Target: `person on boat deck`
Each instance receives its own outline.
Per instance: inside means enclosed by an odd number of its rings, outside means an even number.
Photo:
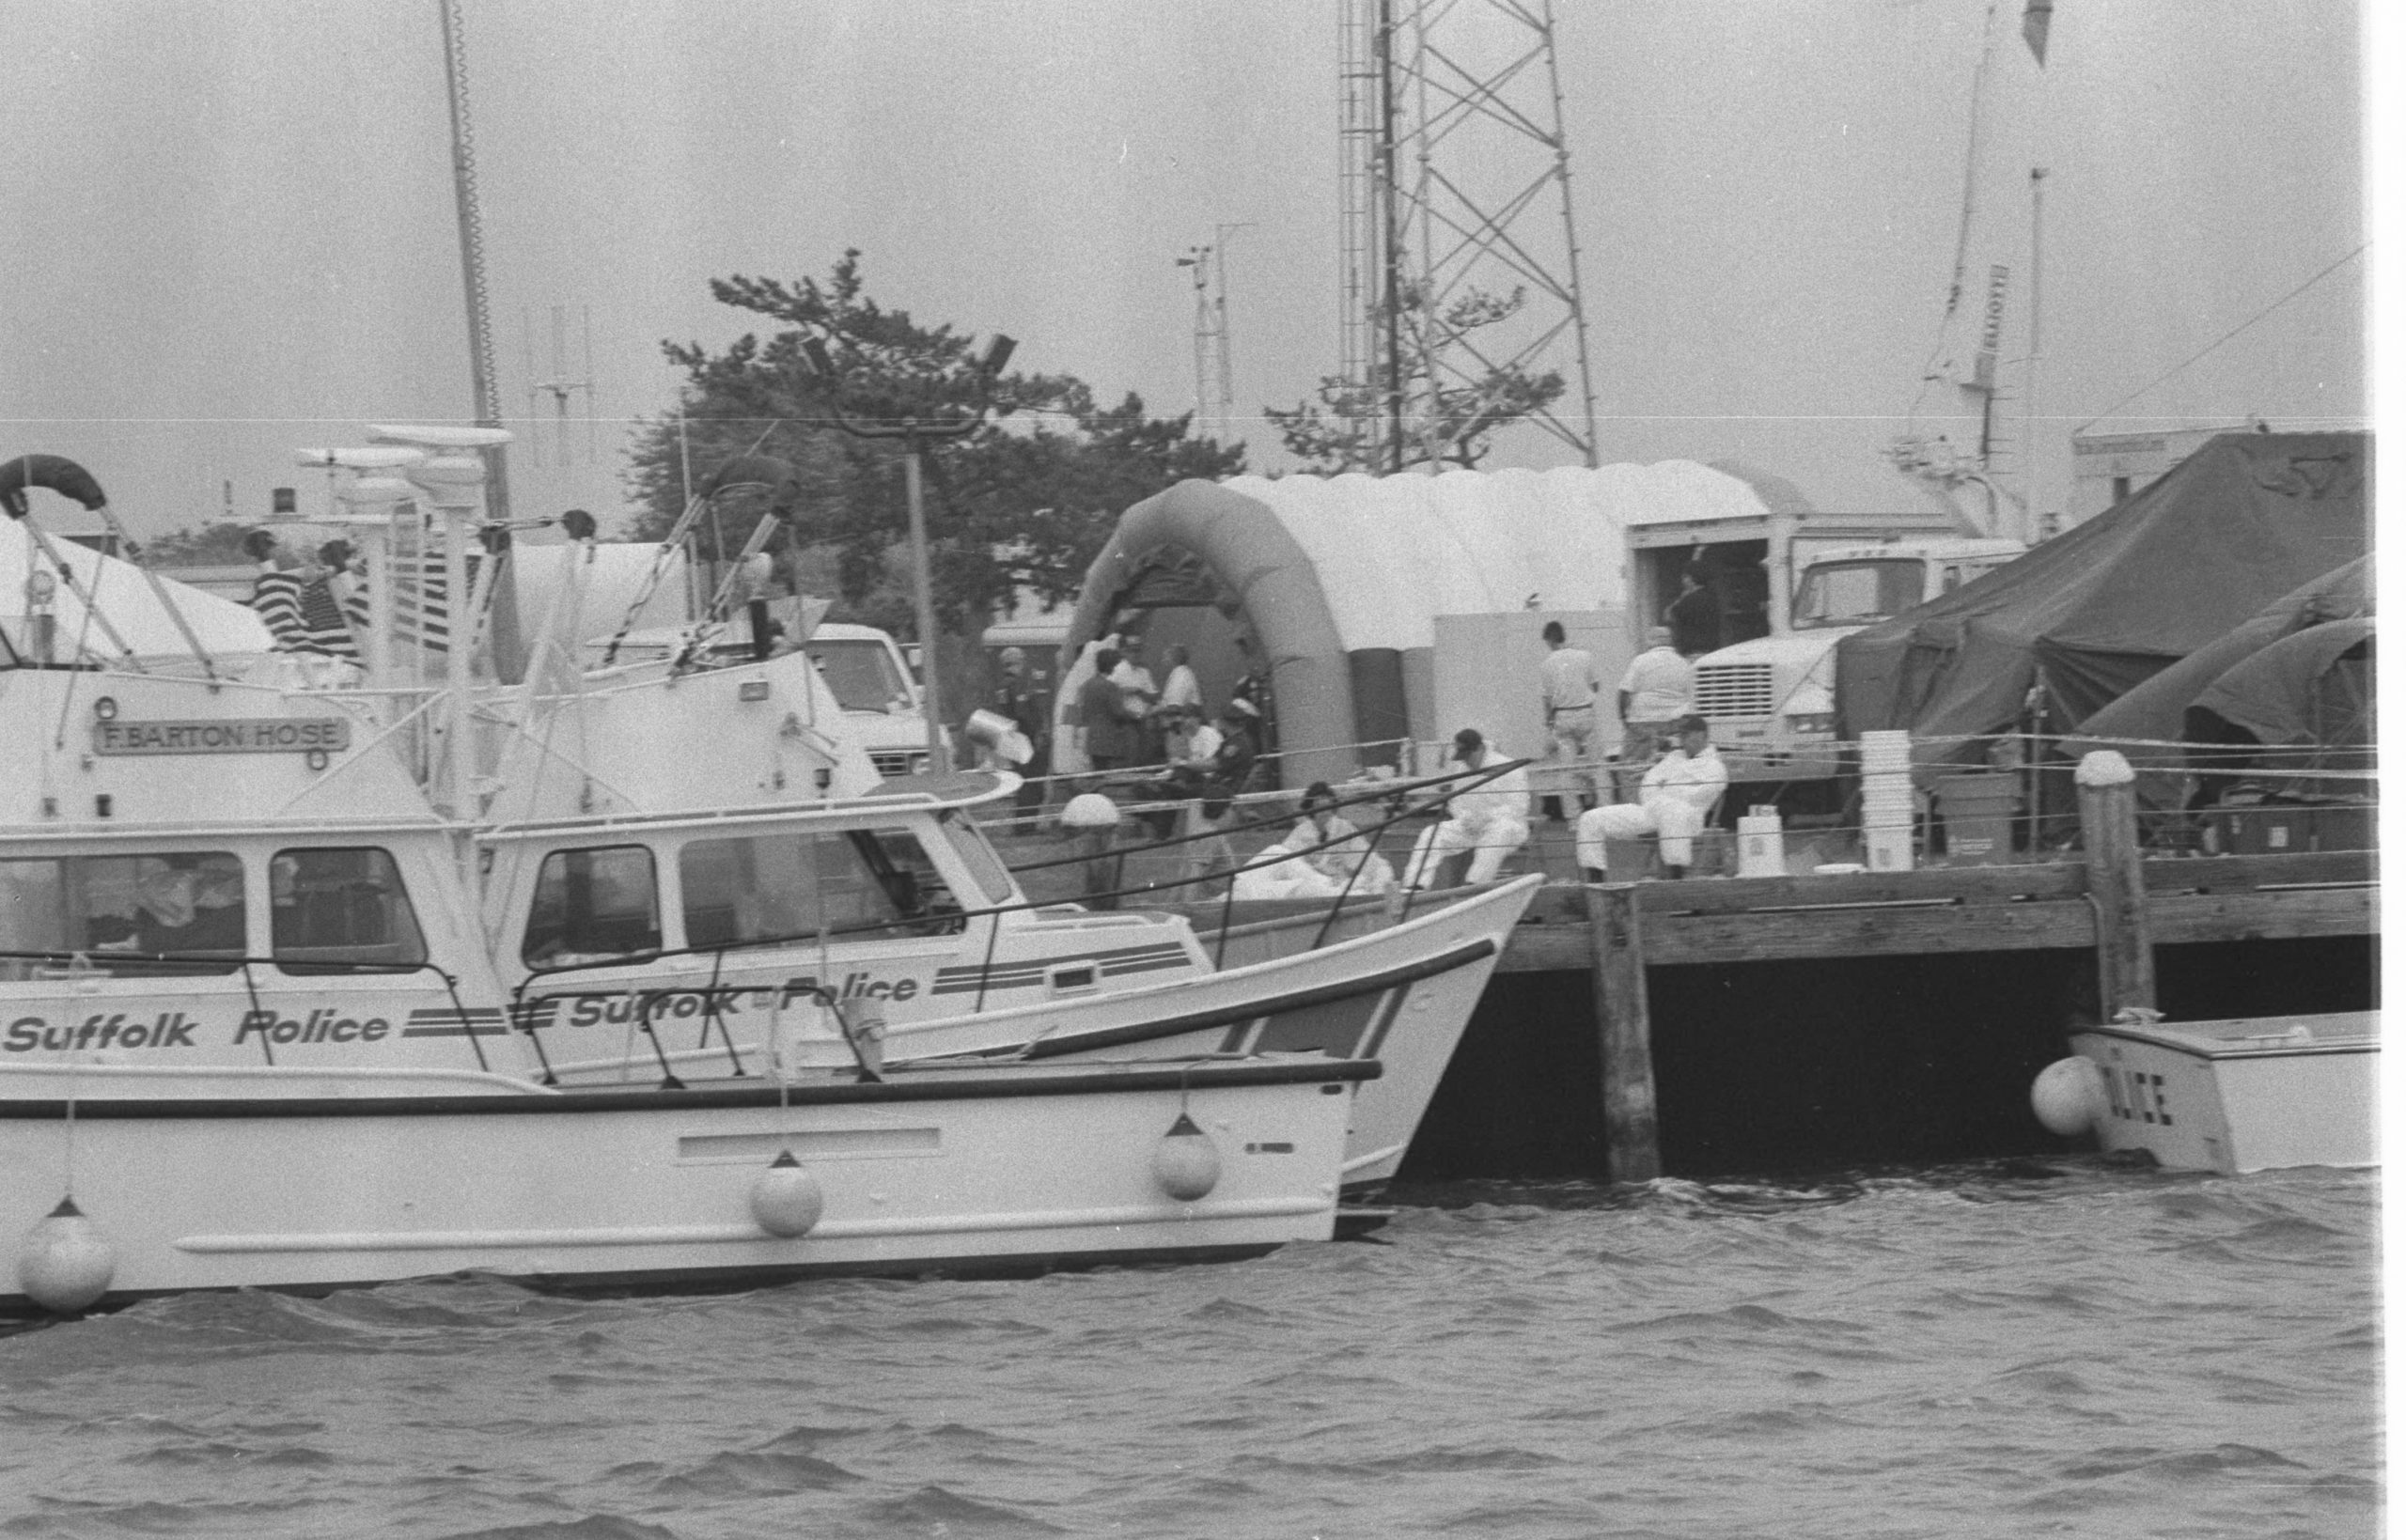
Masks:
[[[1117,651],[1106,647],[1096,655],[1094,672],[1080,688],[1078,702],[1085,730],[1086,754],[1094,770],[1101,771],[1119,770],[1134,763],[1138,746],[1137,710],[1132,709],[1126,692],[1114,678],[1122,660]]]
[[[1426,887],[1442,862],[1464,850],[1475,852],[1465,880],[1474,886],[1493,879],[1507,856],[1527,841],[1530,789],[1525,769],[1515,767],[1449,798],[1449,817],[1423,832],[1414,846],[1403,885],[1415,891]],[[1492,771],[1511,762],[1508,756],[1489,746],[1477,729],[1465,727],[1455,735],[1452,757],[1471,772]]]
[[[1223,711],[1217,723],[1199,723],[1188,739],[1187,760],[1172,765],[1168,775],[1145,786],[1146,795],[1155,800],[1175,801],[1202,799],[1204,817],[1215,821],[1224,817],[1251,772],[1258,753],[1243,715],[1232,707]]]
[[[1710,723],[1701,715],[1688,714],[1675,724],[1679,746],[1665,754],[1645,774],[1637,802],[1607,804],[1582,815],[1575,832],[1576,858],[1588,881],[1606,880],[1606,842],[1659,835],[1662,860],[1674,877],[1682,875],[1693,858],[1693,837],[1700,832],[1728,786],[1728,770],[1710,740]]]
[[[1307,863],[1338,887],[1369,894],[1383,893],[1394,884],[1393,871],[1384,859],[1373,853],[1371,842],[1343,815],[1332,787],[1325,782],[1314,782],[1304,794],[1299,822],[1282,843],[1301,854]]]

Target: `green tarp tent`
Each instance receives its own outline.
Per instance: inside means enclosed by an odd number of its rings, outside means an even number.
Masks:
[[[2284,637],[2334,621],[2367,616],[2372,613],[2372,559],[2367,555],[2282,597],[2241,625],[2146,680],[2079,724],[2080,738],[2174,741],[2182,738],[2184,712],[2211,685],[2245,660]]]
[[[1950,756],[1962,740],[2011,729],[2033,685],[2042,686],[2049,720],[2058,729],[2081,723],[2154,674],[2214,640],[2280,598],[2368,552],[2371,436],[2362,433],[2238,433],[2217,437],[2143,491],[1981,580],[1840,642],[1836,649],[1836,705],[1843,735],[1899,727],[1928,740],[1932,757]]]

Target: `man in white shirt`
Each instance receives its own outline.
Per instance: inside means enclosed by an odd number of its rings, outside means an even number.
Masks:
[[[1650,762],[1671,737],[1671,724],[1695,708],[1695,667],[1671,645],[1671,628],[1656,625],[1646,631],[1646,650],[1632,658],[1620,677],[1620,763],[1624,770]]]
[[[1575,838],[1576,858],[1588,881],[1606,880],[1606,842],[1658,835],[1663,861],[1673,876],[1682,876],[1693,856],[1693,842],[1726,789],[1729,771],[1711,743],[1709,723],[1701,716],[1689,714],[1675,723],[1680,744],[1647,770],[1637,802],[1609,804],[1586,812],[1578,821]]]
[[[1474,886],[1494,879],[1507,856],[1527,841],[1530,788],[1525,769],[1515,767],[1451,798],[1447,819],[1422,832],[1411,856],[1404,881],[1405,888],[1424,888],[1438,866],[1454,854],[1466,850],[1474,852],[1465,881]],[[1455,734],[1453,757],[1472,773],[1511,763],[1508,756],[1488,746],[1476,728],[1465,728]]]
[[[1595,701],[1600,688],[1591,653],[1568,645],[1565,630],[1558,621],[1548,621],[1541,633],[1550,650],[1539,668],[1544,716],[1551,737],[1550,757],[1569,762],[1569,773],[1555,785],[1576,784],[1582,809],[1596,805],[1595,752]],[[1552,794],[1544,799],[1548,817],[1561,817],[1561,797]]]
[[[1165,651],[1168,672],[1161,692],[1159,706],[1164,712],[1173,708],[1192,708],[1199,713],[1202,707],[1202,696],[1198,678],[1189,663],[1188,649],[1181,645],[1173,644]]]

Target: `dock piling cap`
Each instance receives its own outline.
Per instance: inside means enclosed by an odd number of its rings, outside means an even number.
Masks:
[[[2117,751],[2109,749],[2093,750],[2084,755],[2075,772],[2076,783],[2083,787],[2101,787],[2127,785],[2134,781],[2134,773],[2125,757]]]

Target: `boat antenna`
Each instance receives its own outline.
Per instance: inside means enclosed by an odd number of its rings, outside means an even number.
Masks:
[[[490,292],[485,265],[469,99],[467,58],[460,0],[437,0],[442,30],[453,157],[454,187],[463,277],[476,422],[482,427],[501,428],[489,305]],[[506,523],[509,517],[505,447],[497,443],[480,448],[488,465],[487,506],[490,519]]]

